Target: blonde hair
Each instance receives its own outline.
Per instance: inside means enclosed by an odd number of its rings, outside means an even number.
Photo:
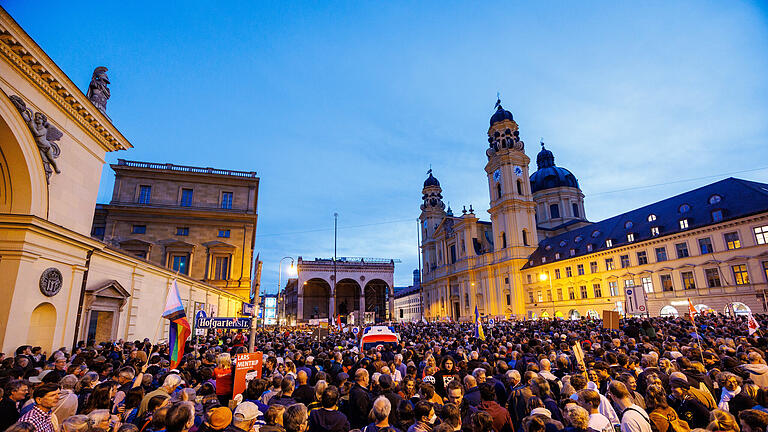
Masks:
[[[567,416],[572,426],[578,429],[584,430],[588,428],[589,422],[589,414],[586,409],[578,405],[574,404],[569,406],[567,410]]]
[[[222,353],[217,356],[216,363],[217,361],[217,367],[221,368],[228,369],[232,367],[232,361],[231,357],[229,353]]]
[[[710,422],[706,429],[710,431],[740,432],[739,426],[734,416],[728,412],[718,409],[716,409],[710,413]]]

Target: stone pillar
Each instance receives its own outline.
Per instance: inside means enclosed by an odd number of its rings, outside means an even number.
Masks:
[[[297,301],[297,306],[296,317],[297,323],[302,320],[304,319],[303,314],[303,303],[304,301],[303,296],[303,292],[302,294],[298,294]]]
[[[329,302],[329,318],[333,321],[335,322],[335,289],[331,294]]]
[[[390,321],[395,319],[394,300],[394,296],[392,288],[388,286],[387,288],[389,295],[389,317]]]
[[[364,290],[365,292],[364,288],[362,288],[361,297],[360,295],[359,304],[360,323],[362,324],[363,323],[366,309],[365,306],[366,302],[365,301]]]

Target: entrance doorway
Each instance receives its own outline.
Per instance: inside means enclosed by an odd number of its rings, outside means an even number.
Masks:
[[[459,321],[460,317],[460,305],[459,301],[455,301],[453,305],[454,316],[454,320],[457,322]]]
[[[95,341],[96,343],[110,341],[112,338],[112,334],[114,315],[114,311],[101,311],[91,310],[90,314],[90,318],[88,326],[87,341]]]
[[[56,329],[57,313],[55,307],[49,303],[42,303],[35,308],[30,316],[29,331],[27,339],[28,343],[34,346],[39,346],[48,353],[52,352],[54,335]]]

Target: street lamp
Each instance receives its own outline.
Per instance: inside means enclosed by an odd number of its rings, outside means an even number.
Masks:
[[[550,295],[552,295],[552,305],[553,311],[552,318],[554,321],[555,317],[555,309],[554,296],[552,282],[551,278],[549,276],[548,272],[543,272],[539,274],[539,279],[543,282],[549,280],[550,290]]]

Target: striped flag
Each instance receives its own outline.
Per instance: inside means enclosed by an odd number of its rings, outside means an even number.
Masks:
[[[475,337],[476,337],[484,341],[485,339],[484,331],[481,323],[480,318],[478,307],[476,305],[475,312]]]
[[[162,317],[170,320],[169,342],[170,354],[170,365],[171,369],[177,368],[184,354],[184,346],[187,339],[190,335],[191,331],[179,294],[176,279],[174,279],[171,288],[169,289],[165,307]]]

